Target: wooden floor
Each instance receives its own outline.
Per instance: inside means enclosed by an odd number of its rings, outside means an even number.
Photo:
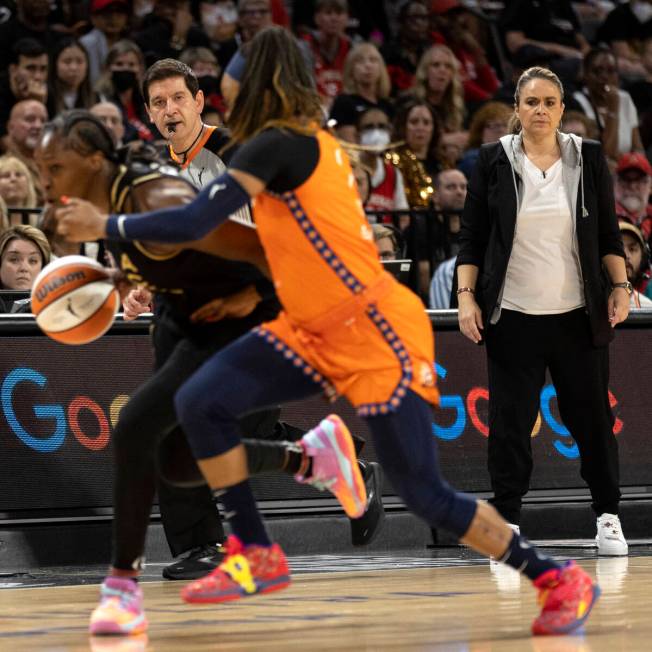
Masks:
[[[87,619],[98,595],[98,585],[27,588],[5,588],[0,591],[0,652],[46,651],[143,652],[229,651],[410,650],[458,652],[542,652],[633,651],[652,650],[652,556],[632,556],[622,559],[584,559],[581,566],[598,576],[604,592],[583,633],[568,637],[530,638],[529,625],[536,612],[535,595],[528,582],[509,569],[471,559],[466,565],[453,558],[443,567],[422,567],[418,564],[392,563],[391,558],[375,557],[375,563],[362,565],[370,570],[295,574],[293,585],[284,591],[220,607],[183,605],[178,597],[179,583],[153,581],[143,583],[150,628],[148,639],[90,638],[86,635]]]

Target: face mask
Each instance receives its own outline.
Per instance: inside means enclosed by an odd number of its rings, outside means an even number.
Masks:
[[[361,144],[365,146],[380,147],[386,147],[390,142],[390,136],[388,130],[377,128],[367,130],[362,132],[360,139]]]
[[[200,90],[207,96],[214,94],[219,94],[220,90],[219,87],[218,78],[212,75],[204,75],[199,77],[198,76],[198,81]]]
[[[120,93],[129,89],[137,86],[137,78],[135,72],[128,70],[114,70],[111,74],[111,80],[116,92]]]
[[[646,23],[652,16],[652,5],[647,2],[636,2],[629,4],[632,12],[640,23]]]
[[[220,17],[222,22],[228,24],[232,24],[237,22],[239,17],[237,9],[233,6],[229,7],[222,5],[217,5],[215,13]]]
[[[235,7],[225,7],[221,5],[202,7],[202,24],[207,28],[211,28],[216,26],[221,23],[224,24],[235,24],[238,20],[238,13]]]
[[[643,202],[640,197],[633,195],[626,195],[621,199],[621,203],[626,210],[631,213],[636,213],[642,210],[643,206]]]

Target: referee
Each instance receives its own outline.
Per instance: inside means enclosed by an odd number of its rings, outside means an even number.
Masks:
[[[223,172],[235,151],[229,148],[229,134],[223,129],[204,124],[200,117],[204,107],[203,93],[199,91],[197,78],[189,67],[175,59],[162,59],[147,69],[143,83],[143,94],[150,119],[166,139],[169,157],[180,169],[181,176],[198,188],[204,187]],[[163,575],[169,579],[193,579],[208,572],[221,561],[221,556],[217,554],[215,544],[221,540],[222,524],[215,504],[203,487],[179,490],[165,483],[158,483],[164,489],[158,493],[161,516],[169,546],[174,557],[189,552],[186,557],[164,568]],[[359,462],[365,483],[369,500],[366,513],[360,519],[350,520],[353,545],[365,545],[371,542],[381,528],[385,516],[382,501],[382,471],[377,463]],[[125,304],[125,314],[133,317],[149,309],[151,298],[145,290],[138,290],[133,292]],[[173,332],[167,332],[166,305],[157,299],[156,306],[158,338],[174,337]],[[281,423],[276,426],[280,440],[298,440],[303,434],[303,430]],[[255,228],[248,206],[231,215],[230,220]],[[210,303],[202,308],[208,315],[211,309]],[[356,446],[359,452],[364,442],[358,439]]]

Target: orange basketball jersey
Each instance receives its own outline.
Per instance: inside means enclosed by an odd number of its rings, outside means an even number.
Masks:
[[[277,319],[260,327],[257,332],[308,374],[335,393],[345,395],[363,416],[387,413],[398,406],[407,389],[411,389],[433,404],[438,401],[433,365],[434,345],[431,326],[420,299],[383,271],[373,239],[373,234],[364,214],[348,158],[336,139],[321,130],[317,134],[320,152],[317,168],[305,183],[293,191],[278,195],[266,192],[256,197],[253,204],[254,216],[279,297],[284,309]]]

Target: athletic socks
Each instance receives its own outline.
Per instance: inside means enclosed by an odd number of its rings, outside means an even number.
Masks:
[[[561,565],[552,560],[551,558],[541,554],[526,538],[514,533],[506,551],[500,561],[508,565],[527,576],[530,580],[534,581],[544,572],[555,569],[561,569]]]
[[[242,542],[245,546],[253,544],[264,546],[272,546],[261,518],[258,512],[254,496],[248,481],[245,480],[235,485],[215,492],[216,497],[221,501],[225,509],[225,517],[229,522],[233,532]]]

